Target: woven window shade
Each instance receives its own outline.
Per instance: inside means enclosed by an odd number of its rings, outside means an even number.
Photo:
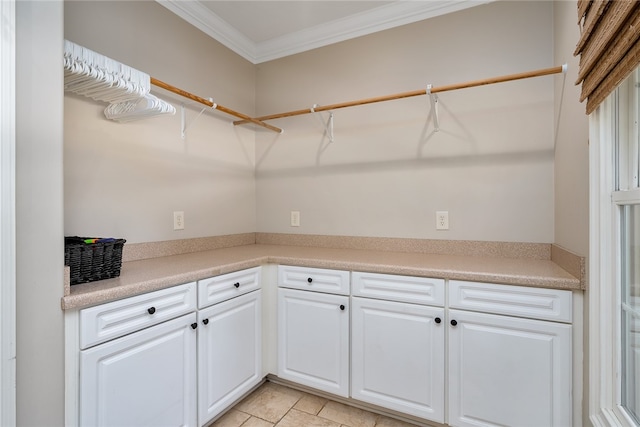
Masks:
[[[602,101],[640,64],[640,2],[635,0],[578,0],[578,16],[581,33],[574,55],[580,55],[580,63],[577,84],[582,83],[582,92],[580,101],[587,99],[587,114],[593,112]]]

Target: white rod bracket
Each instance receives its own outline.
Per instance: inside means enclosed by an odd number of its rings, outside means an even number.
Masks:
[[[562,65],[562,73],[566,74],[568,70],[568,64],[566,63]]]
[[[181,138],[184,140],[186,136],[186,112],[185,107],[183,102],[181,105]]]
[[[439,123],[438,102],[438,98],[437,94],[431,93],[432,85],[428,83],[427,87],[426,92],[429,95],[434,125],[434,129],[437,133],[439,130]]]
[[[333,143],[334,141],[334,116],[333,112],[329,112],[329,117],[326,123],[322,120],[321,113],[314,110],[319,106],[315,104],[309,109],[315,115],[317,114],[318,119],[322,125],[325,131],[325,133],[328,137],[330,142]]]
[[[333,112],[330,112],[329,115],[328,126],[329,124],[329,136],[330,142],[334,142],[334,116]]]
[[[186,138],[187,123],[186,122],[186,110],[184,104],[181,104],[181,117],[182,115],[181,122],[181,136],[183,140]],[[203,113],[208,107],[204,107],[198,114],[189,124],[190,127]],[[217,105],[212,98],[207,99],[213,104],[211,109],[216,109]]]

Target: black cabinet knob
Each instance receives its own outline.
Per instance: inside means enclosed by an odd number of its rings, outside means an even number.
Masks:
[[[307,280],[308,283],[312,283],[313,280],[310,276]]]
[[[206,325],[209,323],[209,319],[203,319],[202,322],[205,326]]]
[[[441,318],[437,317],[434,319],[435,323],[440,324],[441,322]]]
[[[197,323],[192,323],[191,325],[192,329],[196,329],[197,327]]]
[[[345,310],[345,306],[344,305],[340,305],[340,309],[343,310]]]
[[[234,287],[237,288],[239,288],[240,284],[241,283],[237,282],[235,284],[234,282]]]
[[[155,307],[151,307],[147,309],[148,313],[151,315],[155,313],[156,309]]]
[[[456,326],[458,322],[454,319],[455,320],[451,320],[450,324],[453,326]]]

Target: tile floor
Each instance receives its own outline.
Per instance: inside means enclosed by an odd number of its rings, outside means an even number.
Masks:
[[[266,382],[260,387],[211,425],[211,427],[358,427],[414,427],[414,424],[410,424],[356,408],[270,382]]]

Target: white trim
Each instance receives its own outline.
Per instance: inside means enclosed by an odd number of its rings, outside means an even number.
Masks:
[[[461,0],[449,0],[447,1],[398,1],[361,13],[321,25],[302,30],[256,44],[256,52],[255,63],[261,63],[366,35],[450,13],[489,2],[490,0],[481,1]]]
[[[611,135],[606,135],[607,123],[611,123],[610,99],[607,99],[589,118],[590,147],[590,253],[590,277],[589,320],[590,334],[589,345],[590,397],[589,414],[594,426],[611,426],[609,414],[601,409],[609,407],[612,397],[612,387],[607,379],[611,377],[611,369],[610,352],[604,352],[603,348],[611,349],[608,344],[611,340],[610,336],[598,320],[602,318],[610,318],[611,306],[609,299],[610,294],[603,284],[609,282],[612,271],[610,263],[611,256],[610,235],[607,235],[611,221],[611,202],[610,195],[613,188],[613,175]]]
[[[617,204],[640,204],[640,188],[636,188],[631,190],[619,191],[613,192],[612,197],[612,201]]]
[[[594,427],[605,427],[628,426],[634,426],[631,424],[621,424],[620,421],[614,412],[615,411],[605,408],[599,408],[599,412],[591,418]]]
[[[70,311],[66,311],[64,316],[65,322],[65,389],[64,393],[65,399],[65,426],[79,426],[80,380],[80,318],[78,309]]]
[[[15,294],[16,288],[15,249],[15,84],[15,27],[16,23],[15,0],[1,0],[0,5],[0,17],[2,24],[0,35],[0,215],[0,356],[0,425],[7,426],[16,425],[16,315]]]
[[[198,1],[168,0],[155,0],[160,4],[233,51],[254,64],[265,62],[361,36],[457,11],[491,2],[496,0],[465,0],[397,1],[360,13],[310,28],[294,32],[259,43],[254,42]]]
[[[601,239],[601,226],[603,222],[602,215],[606,216],[606,208],[611,205],[602,199],[602,194],[608,194],[601,188],[608,175],[603,170],[605,163],[602,158],[607,154],[603,150],[603,139],[600,134],[602,117],[606,111],[602,104],[589,118],[590,200],[590,260],[590,272],[589,325],[590,329],[589,348],[589,378],[589,416],[595,426],[609,426],[600,412],[603,405],[603,396],[606,392],[606,382],[602,383],[601,367],[603,366],[601,351],[602,346],[601,342],[605,341],[599,324],[593,321],[602,317],[601,311],[607,305],[602,302],[599,294],[602,288],[603,276],[606,276],[607,264],[602,262],[604,250],[600,247],[609,239]]]

